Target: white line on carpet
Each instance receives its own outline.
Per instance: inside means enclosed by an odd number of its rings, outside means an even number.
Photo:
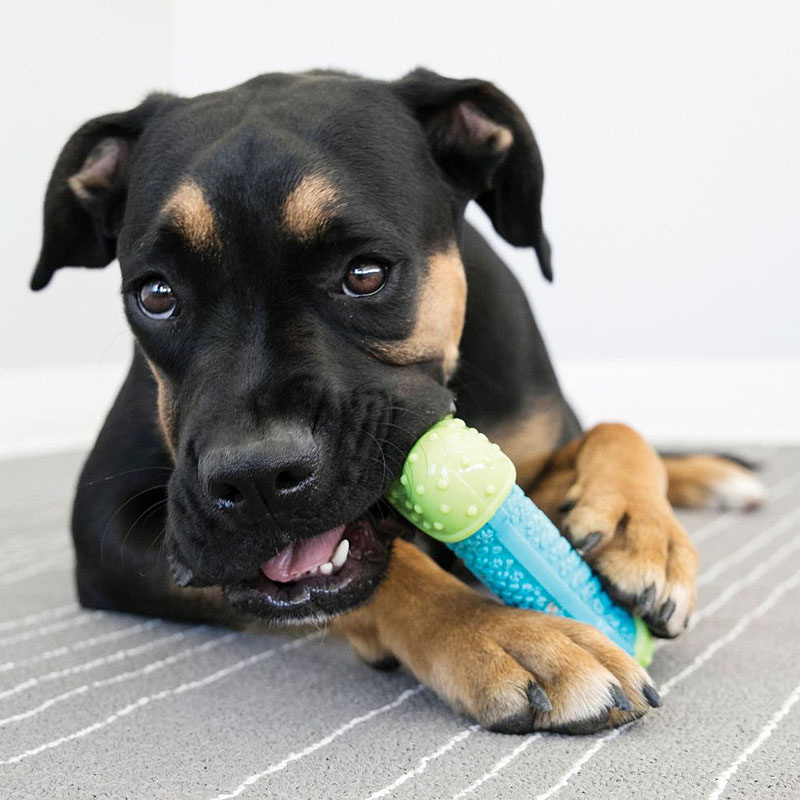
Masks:
[[[24,632],[5,637],[0,639],[0,646],[14,644],[25,641],[85,625],[107,615],[105,611],[86,611],[82,615],[66,620],[41,627],[34,630]]]
[[[716,787],[708,796],[708,800],[717,800],[726,787],[731,777],[737,772],[739,767],[770,737],[784,717],[790,712],[792,708],[800,699],[800,685],[798,685],[789,696],[782,706],[759,732],[757,736],[734,761],[728,768],[715,779]]]
[[[279,653],[294,649],[322,636],[320,631],[277,647],[262,651],[199,679],[181,684],[179,686],[163,690],[154,694],[142,696],[135,701],[119,709],[104,719],[72,733],[30,749],[12,757],[0,760],[0,765],[7,765],[17,763],[72,741],[85,737],[114,723],[141,708],[158,701],[183,694],[188,691],[199,689]]]
[[[456,734],[434,752],[420,758],[416,766],[403,774],[390,784],[371,794],[367,800],[377,800],[390,794],[405,782],[420,775],[427,769],[428,765],[449,751],[457,744],[463,741],[482,728],[478,725],[472,725]]]
[[[233,632],[216,638],[199,645],[187,648],[172,655],[149,663],[137,669],[117,674],[108,678],[97,680],[74,688],[50,698],[38,705],[0,720],[0,727],[4,727],[13,722],[17,722],[28,719],[41,713],[57,704],[87,693],[91,690],[113,685],[147,675],[174,664],[191,656],[208,652],[243,634]],[[197,626],[189,631],[204,629],[209,626]]]
[[[765,529],[757,536],[749,540],[745,544],[733,551],[730,555],[715,562],[698,577],[697,582],[698,587],[704,586],[715,580],[731,567],[745,560],[754,553],[786,531],[800,516],[800,506],[789,512],[783,517]]]
[[[404,691],[393,701],[356,717],[345,723],[331,733],[300,751],[292,752],[281,761],[268,767],[264,770],[248,777],[232,792],[218,795],[214,800],[229,800],[238,796],[247,788],[263,778],[282,770],[290,764],[316,752],[358,725],[363,723],[379,715],[395,709],[410,698],[421,692],[425,687],[419,685]]]
[[[800,536],[785,543],[768,558],[760,563],[744,576],[728,585],[714,600],[701,609],[694,613],[690,621],[689,630],[693,630],[696,624],[705,617],[713,614],[735,596],[741,589],[751,585],[761,578],[770,569],[774,566],[780,564],[785,557],[800,548]],[[669,640],[661,639],[655,643],[655,649],[658,650],[669,644]],[[789,514],[791,515],[800,510],[799,508]],[[783,518],[777,522],[781,522],[786,518]]]
[[[0,550],[4,561],[24,556],[32,558],[44,551],[49,550],[56,546],[69,545],[73,542],[65,520],[64,526],[36,534],[27,533],[4,539],[0,545]]]
[[[29,511],[20,512],[18,518],[8,511],[0,510],[0,517],[3,521],[3,529],[8,531],[17,528],[55,524],[68,522],[71,510],[71,497],[66,497],[53,504],[49,513],[32,515]],[[30,539],[30,532],[21,532],[10,536],[3,537],[4,545],[16,546],[24,543]],[[66,525],[57,529],[60,531],[66,531]],[[50,530],[50,534],[55,532]]]
[[[494,764],[492,768],[463,790],[452,797],[452,800],[459,800],[469,794],[496,775],[530,746],[533,742],[542,737],[542,733],[535,733],[525,737],[521,743],[509,753]]]
[[[27,565],[18,569],[13,570],[4,574],[0,575],[0,586],[8,586],[26,579],[63,566],[65,559],[64,553],[60,553]]]
[[[716,598],[694,614],[690,623],[690,630],[705,617],[712,615],[734,597],[744,588],[755,583],[766,574],[769,570],[785,561],[786,557],[800,548],[800,536],[788,541],[764,561],[744,576],[728,585]]]
[[[719,649],[733,641],[742,633],[753,620],[764,615],[784,594],[800,584],[800,569],[789,578],[778,584],[763,602],[753,610],[741,617],[735,625],[725,634],[713,642],[686,667],[659,687],[660,694],[664,697],[669,694],[676,685],[695,672],[707,662]]]
[[[119,640],[143,631],[148,631],[154,628],[164,625],[164,621],[160,619],[150,619],[142,622],[132,623],[121,628],[101,635],[94,635],[86,639],[76,641],[69,645],[63,645],[40,654],[16,661],[10,661],[0,664],[0,672],[19,668],[55,658],[74,652],[86,649],[93,646]]]
[[[64,605],[52,608],[46,609],[40,612],[29,614],[19,618],[4,621],[0,623],[0,631],[4,631],[23,627],[50,619],[61,617],[73,612],[77,612],[79,608],[78,604],[74,603],[69,603]]]
[[[54,671],[40,676],[27,679],[6,690],[0,691],[0,700],[15,695],[46,682],[92,670],[112,663],[116,663],[130,657],[137,656],[163,645],[185,639],[186,632],[180,631],[175,633],[151,640],[134,647],[119,650],[108,655],[99,657],[84,663]]]
[[[71,538],[65,522],[63,526],[41,532],[37,534],[26,533],[11,537],[2,539],[2,554],[4,559],[10,556],[15,556],[21,553],[28,554],[34,553],[43,546],[48,546],[51,541],[71,543]]]
[[[41,562],[42,551],[46,552],[48,559],[55,559],[57,555],[62,562],[72,562],[72,543],[65,534],[62,541],[47,543],[39,547],[27,549],[12,553],[2,552],[3,568],[0,572],[0,577],[4,576]]]

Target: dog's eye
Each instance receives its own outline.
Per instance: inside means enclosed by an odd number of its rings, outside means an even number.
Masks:
[[[175,315],[177,308],[177,299],[171,288],[163,279],[156,278],[146,281],[139,290],[138,302],[141,309],[146,316],[155,319],[166,319]]]
[[[372,262],[356,262],[349,267],[342,284],[342,288],[345,294],[354,297],[373,295],[383,287],[387,278],[388,270],[386,266]]]

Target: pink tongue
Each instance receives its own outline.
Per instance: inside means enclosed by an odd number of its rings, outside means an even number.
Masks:
[[[337,527],[310,539],[290,544],[275,556],[260,566],[262,571],[268,579],[278,582],[290,582],[304,573],[330,560],[343,535],[345,524]]]

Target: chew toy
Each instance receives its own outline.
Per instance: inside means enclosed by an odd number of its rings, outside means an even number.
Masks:
[[[509,605],[562,615],[593,625],[645,667],[651,663],[654,643],[645,623],[615,604],[600,586],[600,580],[543,512],[516,486],[514,465],[495,443],[460,419],[447,417],[426,431],[411,449],[398,480],[391,486],[386,499],[417,528],[448,545],[465,564],[493,593]]]

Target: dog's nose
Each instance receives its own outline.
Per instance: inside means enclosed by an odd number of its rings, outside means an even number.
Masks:
[[[250,522],[257,522],[268,514],[286,513],[307,500],[315,487],[316,460],[310,440],[301,442],[294,439],[265,445],[252,445],[235,448],[218,448],[209,451],[201,457],[198,468],[201,485],[208,500],[218,508]]]

